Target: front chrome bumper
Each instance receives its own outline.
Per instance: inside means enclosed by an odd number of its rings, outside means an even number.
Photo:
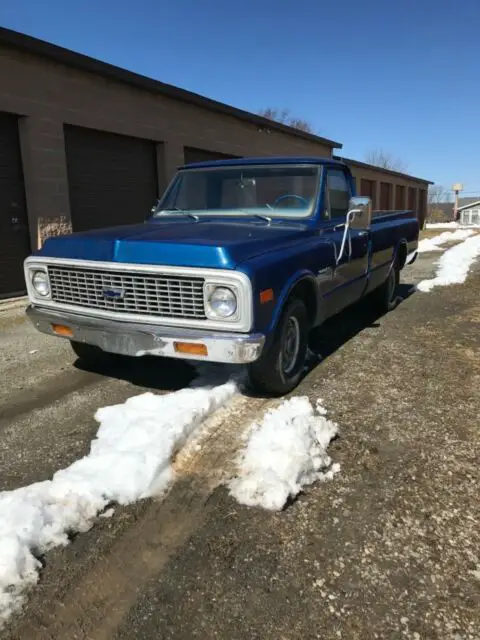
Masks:
[[[52,324],[67,326],[73,331],[72,340],[95,345],[108,352],[132,356],[154,355],[174,358],[200,360],[224,363],[244,364],[255,361],[260,355],[265,342],[265,336],[258,334],[242,334],[194,329],[189,329],[116,321],[47,309],[30,305],[25,312],[38,331],[58,337],[52,328]],[[208,355],[202,356],[175,352],[175,342],[199,343],[206,346]]]

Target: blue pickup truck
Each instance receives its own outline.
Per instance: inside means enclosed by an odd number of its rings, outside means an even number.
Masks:
[[[246,364],[251,387],[263,393],[283,395],[297,386],[303,372],[310,330],[321,326],[325,320],[366,296],[384,313],[394,307],[400,270],[416,258],[419,228],[415,211],[372,212],[371,200],[355,196],[354,182],[347,165],[329,158],[289,157],[240,159],[197,163],[181,168],[144,223],[49,238],[41,249],[25,261],[25,277],[31,304],[27,312],[38,331],[69,339],[76,356],[83,360],[96,361],[118,354],[138,357],[143,355]]]

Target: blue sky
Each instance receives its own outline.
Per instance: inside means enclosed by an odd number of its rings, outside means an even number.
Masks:
[[[350,0],[327,2],[320,0],[167,0],[85,0],[73,3],[62,0],[17,0],[0,3],[0,25],[14,29],[253,112],[268,106],[290,109],[292,114],[310,121],[319,134],[344,143],[343,155],[363,160],[368,149],[382,147],[403,160],[411,173],[450,187],[453,182],[463,181],[466,192],[480,193],[480,88],[479,77],[480,55],[480,2],[476,0],[401,0]]]

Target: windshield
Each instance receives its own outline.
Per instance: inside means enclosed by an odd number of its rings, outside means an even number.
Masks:
[[[154,212],[155,216],[173,212],[198,216],[205,215],[255,215],[271,218],[275,217],[304,218],[311,215],[315,205],[319,182],[318,175],[320,170],[318,166],[277,165],[279,166],[239,166],[185,170],[178,174],[169,191]]]

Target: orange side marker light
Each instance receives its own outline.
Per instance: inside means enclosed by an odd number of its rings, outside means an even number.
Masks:
[[[260,300],[261,304],[265,304],[274,300],[274,296],[273,289],[268,289],[260,292]]]

